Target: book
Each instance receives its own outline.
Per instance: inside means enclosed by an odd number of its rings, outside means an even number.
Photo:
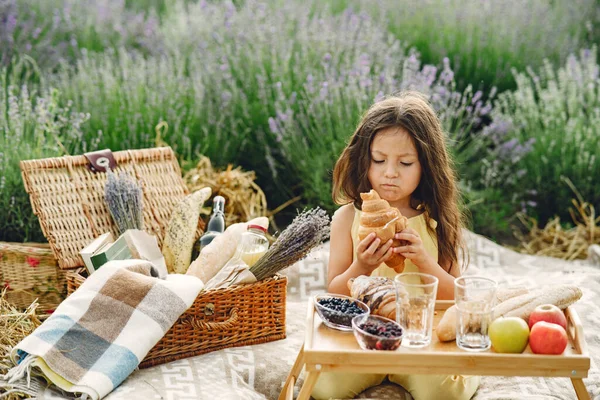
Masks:
[[[135,229],[129,229],[119,236],[115,241],[110,233],[106,233],[97,238],[80,252],[90,275],[107,262],[115,260],[137,259],[150,261],[157,269],[160,277],[164,279],[167,274],[166,263],[158,245],[156,237],[144,231]]]
[[[95,239],[79,252],[90,275],[95,270],[91,261],[91,257],[95,254],[100,251],[108,245],[114,242],[113,236],[110,232],[106,232]]]
[[[91,257],[91,261],[94,271],[98,270],[100,267],[109,261],[114,260],[123,260],[132,258],[132,253],[129,247],[124,235],[121,235],[117,240],[98,251],[93,255]]]

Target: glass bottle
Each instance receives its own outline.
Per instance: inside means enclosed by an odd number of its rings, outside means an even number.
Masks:
[[[195,242],[192,253],[192,260],[195,260],[198,256],[203,247],[211,243],[213,239],[225,230],[225,221],[224,212],[225,198],[221,196],[215,196],[213,200],[213,207],[212,214],[206,226],[204,234]]]
[[[267,229],[259,225],[254,225],[252,224],[247,226],[247,231],[242,233],[241,241],[237,248],[234,256],[231,260],[231,262],[235,262],[241,260],[251,267],[265,254],[269,247],[269,242],[266,236]]]

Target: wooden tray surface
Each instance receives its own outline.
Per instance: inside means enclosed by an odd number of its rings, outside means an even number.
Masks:
[[[587,351],[580,320],[575,310],[571,306],[565,310],[568,322],[569,343],[563,355],[535,355],[528,346],[522,354],[499,354],[492,349],[482,352],[468,352],[458,348],[455,341],[447,342],[439,342],[435,330],[445,310],[452,305],[452,301],[437,301],[432,342],[429,346],[419,349],[413,349],[402,347],[395,351],[361,350],[352,332],[343,332],[329,328],[323,323],[314,308],[314,299],[308,305],[306,337],[304,348],[307,370],[348,371],[368,373],[372,372],[424,374],[452,374],[508,376],[560,376],[574,378],[586,378],[590,367],[590,358]]]

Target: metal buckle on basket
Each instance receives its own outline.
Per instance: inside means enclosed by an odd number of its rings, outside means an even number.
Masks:
[[[213,303],[207,303],[205,306],[204,310],[204,314],[207,316],[212,316],[215,312],[215,307]]]
[[[110,149],[103,149],[105,150],[94,151],[96,152],[85,153],[84,156],[88,159],[89,163],[87,167],[91,171],[95,173],[98,172],[106,172],[109,168],[114,171],[117,166],[116,161]]]

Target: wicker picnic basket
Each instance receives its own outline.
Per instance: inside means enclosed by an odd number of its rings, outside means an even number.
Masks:
[[[41,227],[62,269],[74,269],[67,274],[68,293],[72,293],[84,282],[83,262],[78,252],[98,236],[107,231],[118,234],[104,200],[104,185],[107,177],[97,160],[108,158],[115,171],[125,170],[140,182],[143,193],[143,206],[145,230],[157,237],[160,245],[163,240],[173,208],[189,192],[181,176],[181,170],[170,146],[152,149],[134,150],[79,156],[69,156],[39,160],[21,161],[21,169],[26,189],[30,196],[33,209],[40,220]],[[139,366],[143,368],[224,348],[262,343],[285,338],[285,315],[287,279],[281,275],[251,284],[205,291],[200,294],[192,305],[149,353]],[[203,231],[199,226],[197,237]]]
[[[5,300],[18,308],[23,309],[27,308],[34,300],[38,300],[38,312],[43,316],[51,313],[66,296],[67,292],[66,277],[66,272],[59,269],[49,244],[39,243],[20,243],[0,242],[0,283],[6,290]]]

